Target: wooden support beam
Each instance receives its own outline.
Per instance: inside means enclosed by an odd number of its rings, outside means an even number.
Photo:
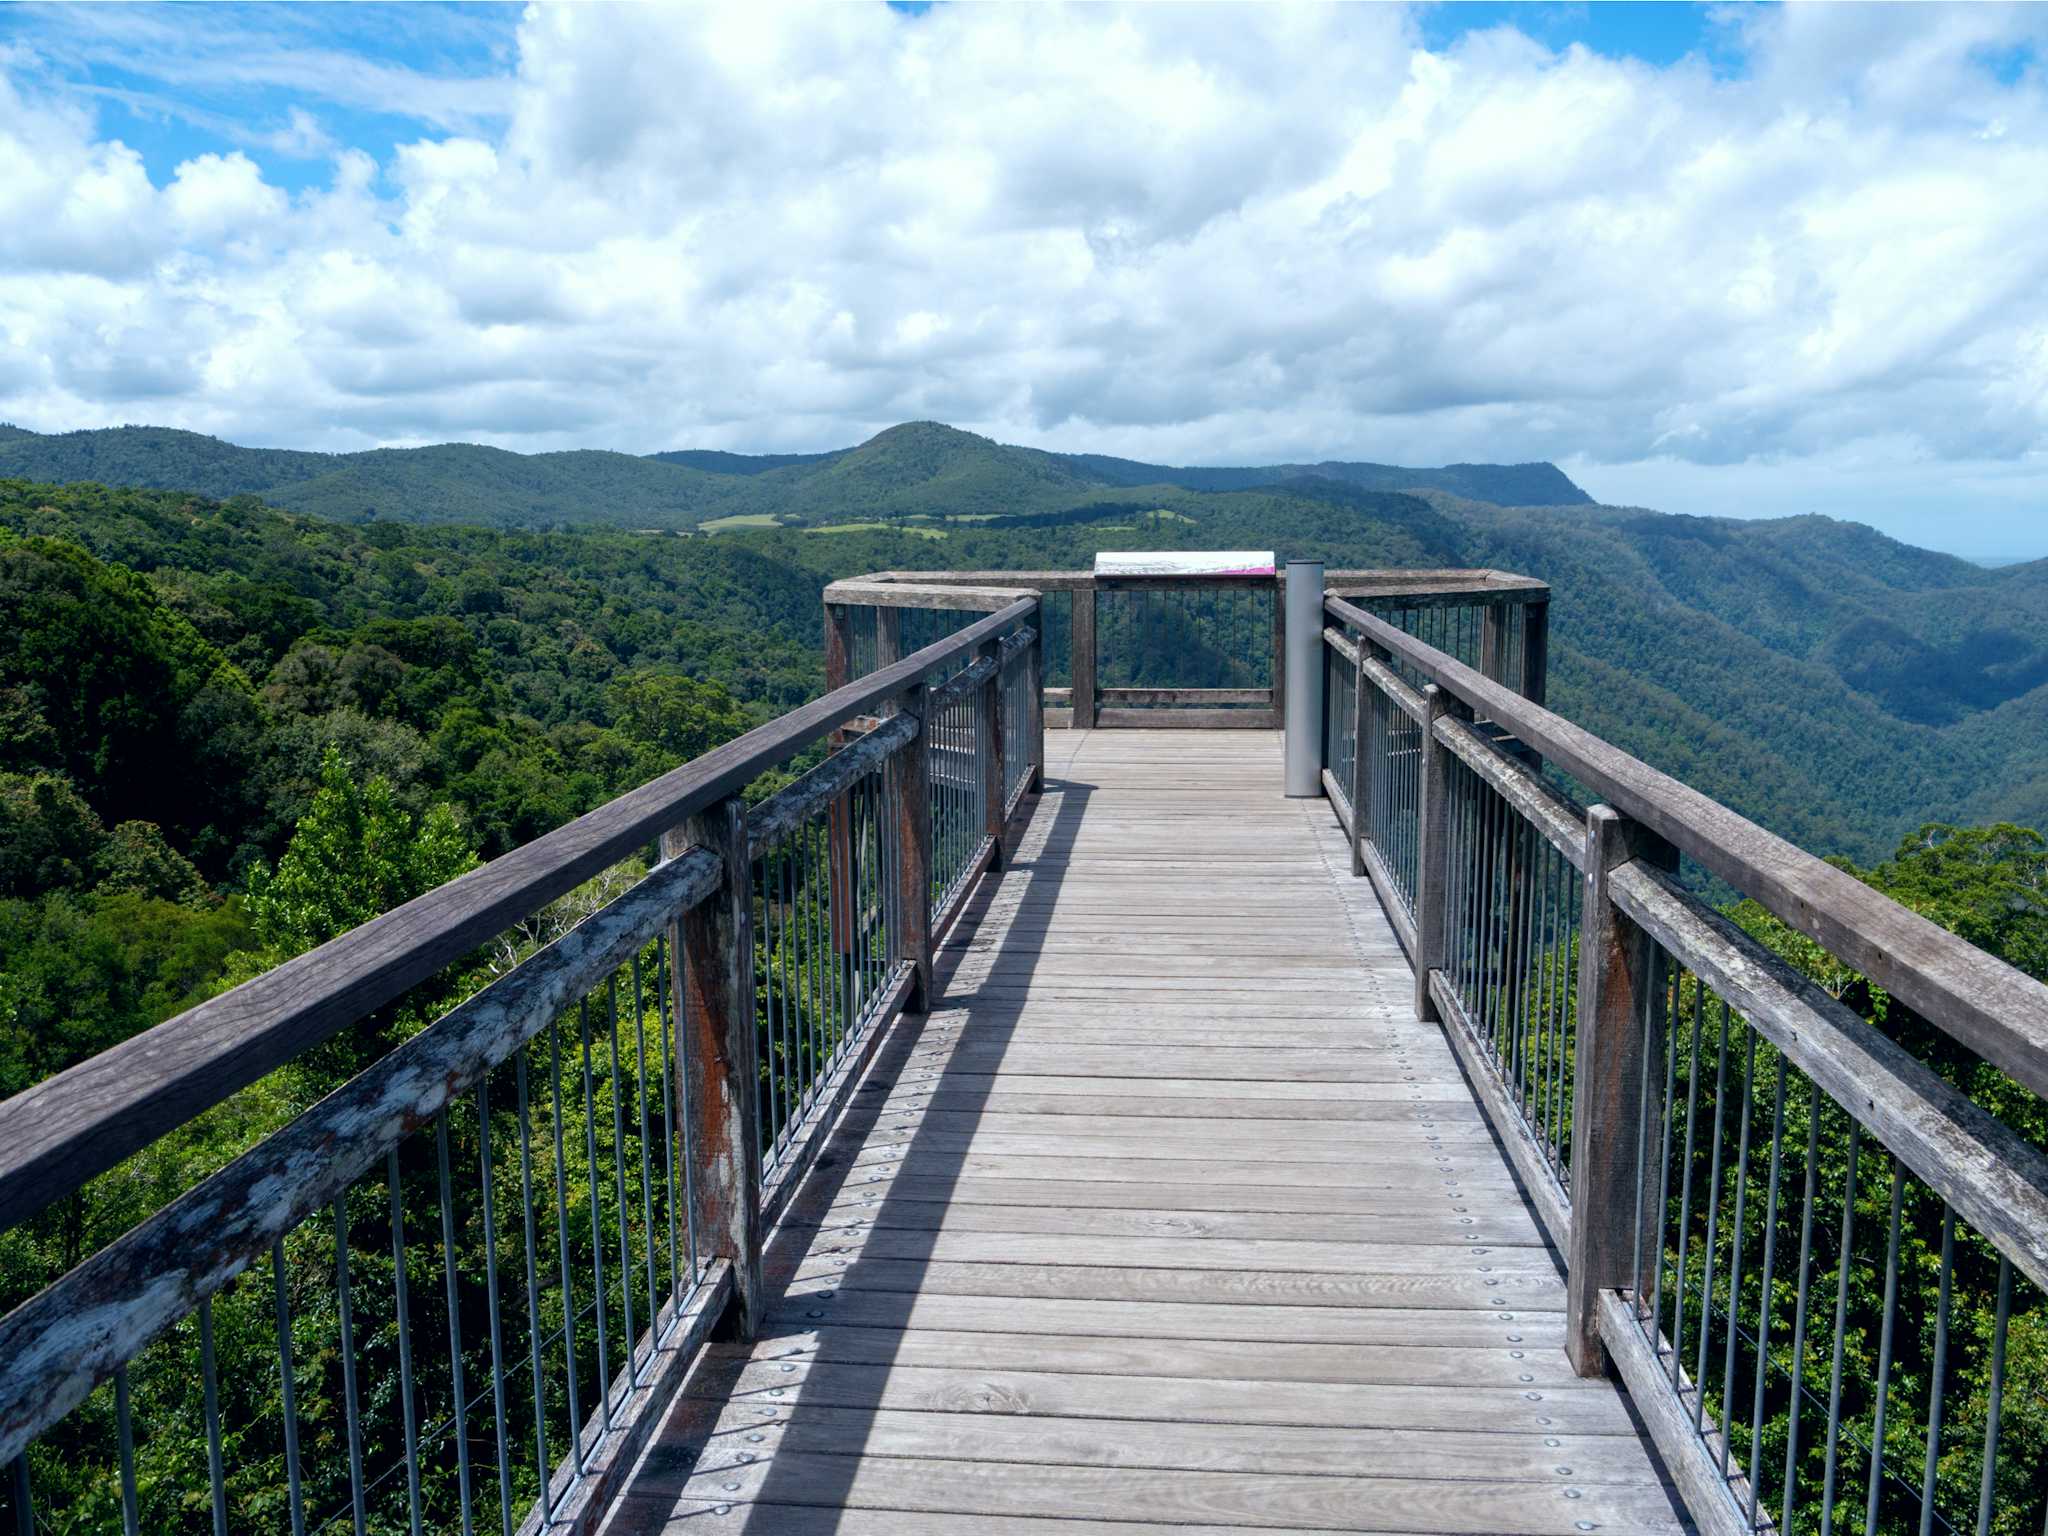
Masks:
[[[744,803],[735,795],[690,818],[675,836],[682,846],[700,845],[719,857],[724,872],[718,891],[682,915],[677,946],[676,996],[681,1000],[679,1090],[690,1135],[692,1227],[701,1250],[731,1262],[737,1325],[741,1338],[753,1339],[763,1316],[760,1192],[761,1178],[751,879]]]
[[[1505,682],[1505,668],[1507,649],[1506,610],[1504,604],[1497,601],[1485,603],[1482,610],[1479,669],[1484,676],[1496,682]]]
[[[829,603],[824,608],[825,687],[828,693],[846,685],[850,678],[850,642],[851,612],[845,604]]]
[[[1580,1376],[1600,1375],[1608,1364],[1600,1329],[1600,1292],[1637,1289],[1636,1256],[1657,1253],[1661,1212],[1637,1196],[1645,1178],[1655,1183],[1645,1125],[1645,1067],[1661,1050],[1663,1011],[1657,1004],[1656,948],[1650,936],[1615,905],[1609,884],[1615,871],[1635,858],[1675,869],[1677,853],[1643,827],[1603,804],[1587,811],[1585,886],[1580,938],[1573,1096],[1571,1184],[1572,1217],[1567,1262],[1566,1348]]]
[[[1371,768],[1367,750],[1369,739],[1369,709],[1374,698],[1364,665],[1365,653],[1362,645],[1354,653],[1353,766],[1347,794],[1352,810],[1350,829],[1351,872],[1354,877],[1366,876],[1365,841],[1368,818],[1366,797],[1372,792]]]
[[[1285,721],[1286,671],[1286,619],[1285,578],[1283,566],[1282,573],[1269,584],[1273,606],[1271,651],[1272,657],[1271,708],[1276,725]]]
[[[1097,595],[1094,587],[1073,590],[1071,604],[1072,670],[1071,729],[1094,729],[1097,722],[1097,666],[1096,637]]]
[[[900,698],[899,711],[916,718],[918,738],[890,757],[884,772],[885,824],[895,850],[893,865],[893,916],[889,926],[890,960],[911,964],[914,980],[904,1011],[918,1013],[927,1011],[931,994],[933,955],[931,915],[931,817],[929,779],[929,705],[922,682]]]
[[[990,868],[1001,869],[1003,860],[1003,838],[1007,806],[1002,699],[1003,675],[999,641],[985,641],[981,653],[994,667],[978,692],[977,705],[982,762],[981,785],[983,833],[994,841]]]
[[[1547,696],[1548,619],[1549,603],[1545,600],[1522,603],[1522,675],[1520,679],[1520,690],[1524,697],[1537,705],[1545,705]]]
[[[1447,862],[1446,850],[1449,751],[1435,734],[1435,723],[1451,711],[1451,695],[1432,684],[1423,690],[1424,716],[1421,733],[1422,758],[1415,901],[1414,1004],[1417,1017],[1426,1021],[1439,1020],[1438,1008],[1429,988],[1429,975],[1443,966],[1446,929],[1445,917]]]
[[[1028,691],[1027,705],[1031,738],[1031,767],[1027,790],[1033,793],[1043,792],[1046,759],[1044,666],[1045,652],[1045,608],[1042,600],[1033,619],[1033,632],[1026,674]]]

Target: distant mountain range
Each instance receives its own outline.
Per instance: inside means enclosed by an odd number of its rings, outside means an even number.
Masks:
[[[1551,463],[1413,468],[1357,462],[1185,468],[1016,447],[929,421],[895,426],[854,447],[819,454],[740,454],[711,450],[678,450],[645,456],[599,451],[523,454],[467,443],[337,454],[242,447],[200,434],[145,425],[44,435],[0,425],[0,476],[55,482],[85,481],[191,491],[221,499],[249,493],[275,505],[340,521],[460,522],[512,528],[616,527],[684,530],[728,518],[806,524],[913,517],[976,517],[1055,513],[1102,502],[1140,501],[1166,489],[1216,492],[1331,482],[1376,491],[1436,491],[1503,506],[1590,506],[1592,499]]]
[[[1926,817],[2048,824],[2048,560],[1991,569],[1825,517],[1729,520],[1597,505],[1551,464],[1420,469],[1347,462],[1185,469],[1010,446],[932,423],[909,423],[847,450],[809,455],[745,455],[694,449],[644,457],[600,452],[523,455],[465,444],[341,455],[246,449],[194,434],[145,427],[46,435],[0,428],[0,478],[135,485],[221,498],[247,494],[323,521],[376,522],[375,546],[389,553],[431,533],[392,524],[481,523],[507,531],[477,546],[536,548],[525,529],[718,530],[718,538],[690,541],[708,572],[731,566],[746,589],[810,595],[818,580],[877,568],[1079,568],[1100,548],[1270,548],[1343,566],[1490,566],[1532,574],[1553,584],[1552,698],[1568,715],[1811,848],[1875,859]],[[133,530],[114,516],[89,521],[96,553],[126,561]],[[435,577],[421,602],[474,620],[452,580]],[[431,574],[443,558],[425,551],[400,562]],[[14,501],[34,513],[34,487],[14,487]]]

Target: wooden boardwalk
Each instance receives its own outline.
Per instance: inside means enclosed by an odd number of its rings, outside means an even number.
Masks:
[[[1516,1533],[1665,1532],[1689,1529],[1616,1388],[1572,1375],[1560,1344],[1563,1280],[1439,1029],[1414,1019],[1409,967],[1323,803],[1281,798],[1279,737],[1268,732],[1049,732],[1048,784],[1006,870],[949,938],[936,1010],[899,1023],[768,1253],[771,1318],[755,1347],[713,1346],[614,1511],[607,1531],[931,1536],[953,1531],[1138,1536],[1233,1530]]]

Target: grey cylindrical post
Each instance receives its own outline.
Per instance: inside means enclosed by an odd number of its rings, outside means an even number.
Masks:
[[[1321,795],[1321,732],[1324,720],[1324,668],[1321,657],[1324,602],[1324,567],[1321,561],[1291,560],[1286,565],[1286,618],[1284,732],[1284,793],[1290,797],[1313,797]]]

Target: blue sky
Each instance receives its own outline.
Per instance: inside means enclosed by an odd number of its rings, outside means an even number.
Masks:
[[[0,6],[0,418],[43,430],[149,420],[254,443],[343,448],[470,438],[515,447],[818,449],[926,415],[1009,440],[1176,462],[1556,460],[1602,499],[1731,516],[1822,511],[1972,555],[2048,553],[2048,7],[1922,6],[1472,5],[1395,8],[837,6],[808,12],[599,5]]]
[[[0,46],[11,40],[42,53],[50,75],[98,106],[103,131],[140,151],[154,181],[166,183],[178,164],[201,153],[242,150],[274,185],[294,190],[326,182],[332,143],[361,147],[381,162],[422,132],[454,126],[490,128],[505,114],[483,110],[452,117],[441,104],[408,110],[406,81],[501,83],[516,66],[516,30],[524,5],[463,0],[433,5],[313,3],[124,7],[119,19],[70,5],[0,4]],[[1723,74],[1741,73],[1745,50],[1726,6],[1617,0],[1596,4],[1459,0],[1418,6],[1412,16],[1421,38],[1430,49],[1448,48],[1470,33],[1511,27],[1558,50],[1576,44],[1608,57],[1636,59],[1662,67],[1693,56]],[[287,54],[371,61],[391,73],[370,78],[264,65]],[[168,50],[136,45],[137,21],[146,16],[151,24],[178,33],[182,46]],[[930,12],[928,0],[892,0],[889,8],[911,18]],[[295,127],[294,114],[317,121],[317,137]]]

